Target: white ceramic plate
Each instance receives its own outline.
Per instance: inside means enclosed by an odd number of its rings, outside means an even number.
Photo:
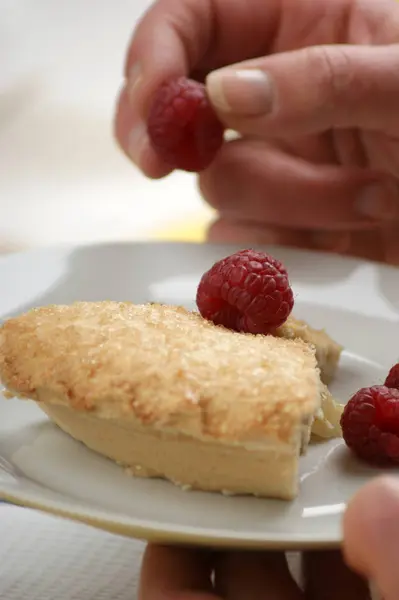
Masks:
[[[298,499],[291,503],[243,497],[228,498],[220,495],[197,492],[184,492],[165,481],[137,480],[126,476],[118,466],[88,450],[57,429],[35,406],[17,401],[0,399],[0,498],[64,516],[126,535],[158,541],[223,546],[277,548],[333,547],[341,542],[341,516],[348,500],[359,487],[379,472],[355,461],[340,440],[314,445],[301,461],[301,491]],[[2,317],[24,311],[32,306],[86,300],[131,300],[135,302],[158,301],[183,304],[193,307],[196,286],[202,273],[217,259],[234,251],[232,247],[186,244],[126,244],[43,250],[0,259],[0,279],[2,283],[0,313]],[[338,376],[332,389],[344,401],[359,387],[382,382],[389,366],[398,359],[399,303],[398,271],[392,268],[326,255],[275,248],[268,249],[287,264],[296,296],[295,313],[316,327],[325,327],[345,348]]]

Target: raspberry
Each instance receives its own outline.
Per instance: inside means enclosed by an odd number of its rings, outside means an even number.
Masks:
[[[187,78],[182,77],[164,83],[155,94],[148,120],[148,134],[154,149],[163,160],[173,168],[194,172],[202,171],[210,165],[223,143],[224,135],[224,127],[219,120],[208,99],[205,86]]]
[[[394,365],[389,372],[384,385],[389,388],[394,388],[399,390],[399,363],[395,365]]]
[[[399,390],[390,389],[385,386],[376,386],[360,389],[350,400],[345,407],[341,420],[341,425],[344,439],[348,447],[359,457],[371,463],[382,464],[399,463]]]
[[[196,300],[199,311],[203,317],[232,330],[257,334],[267,334],[271,333],[285,322],[292,310],[294,303],[293,293],[289,283],[287,272],[281,262],[264,253],[251,250],[242,250],[218,262],[207,272],[203,275],[198,287]]]

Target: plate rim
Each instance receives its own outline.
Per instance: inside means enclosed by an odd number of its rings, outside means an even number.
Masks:
[[[184,531],[177,532],[176,528],[144,526],[132,523],[133,519],[107,518],[87,513],[82,510],[76,511],[60,507],[56,500],[51,504],[27,499],[21,494],[15,495],[0,489],[0,499],[9,504],[39,511],[46,514],[66,519],[111,533],[144,541],[155,544],[192,545],[209,548],[256,550],[303,551],[310,550],[325,550],[339,548],[343,541],[341,533],[336,536],[331,536],[327,539],[301,536],[301,540],[296,540],[289,536],[279,535],[279,539],[260,539],[236,536],[221,536],[213,534],[198,534],[186,527]]]
[[[132,517],[116,515],[110,511],[109,516],[103,511],[88,505],[86,509],[76,500],[76,509],[64,506],[62,500],[46,499],[35,500],[24,494],[23,489],[20,493],[10,492],[8,486],[0,483],[0,499],[8,503],[21,506],[77,522],[116,534],[143,540],[150,542],[225,548],[239,548],[253,550],[286,550],[335,549],[342,544],[342,534],[341,527],[335,534],[329,534],[327,538],[321,533],[319,538],[312,534],[308,536],[301,534],[299,539],[295,539],[295,535],[275,534],[272,538],[266,539],[227,534],[223,532],[204,530],[201,534],[194,528],[185,527],[180,530],[176,527],[153,525],[135,523]],[[14,260],[29,258],[39,260],[41,256],[56,252],[67,255],[83,249],[128,248],[134,249],[145,246],[161,248],[166,246],[177,250],[189,247],[219,249],[227,253],[251,245],[214,242],[210,243],[183,241],[172,242],[160,240],[137,240],[80,244],[60,244],[19,251],[0,257],[0,269]],[[330,261],[336,259],[354,267],[371,266],[379,272],[384,272],[394,276],[399,267],[353,257],[343,256],[325,252],[292,248],[286,246],[254,244],[251,246],[271,252],[296,252],[309,260],[314,256]]]

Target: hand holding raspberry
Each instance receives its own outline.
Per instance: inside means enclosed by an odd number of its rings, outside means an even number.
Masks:
[[[241,134],[236,142],[224,144],[217,158],[199,177],[202,196],[220,214],[220,220],[210,233],[214,241],[267,243],[336,252],[399,264],[398,214],[399,210],[399,121],[397,115],[399,84],[397,64],[399,55],[399,3],[395,0],[309,0],[302,2],[251,0],[159,0],[154,2],[136,29],[129,48],[125,68],[126,82],[119,99],[115,127],[116,136],[125,153],[148,177],[165,177],[174,169],[154,151],[147,132],[148,110],[159,86],[167,79],[195,74],[207,82],[207,92],[224,126]]]

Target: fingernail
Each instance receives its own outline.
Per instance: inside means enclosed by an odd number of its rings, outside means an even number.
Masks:
[[[139,167],[141,163],[141,158],[143,149],[146,143],[147,138],[147,134],[146,127],[144,123],[140,123],[130,132],[128,140],[128,153],[132,161]]]
[[[132,68],[129,73],[127,79],[127,92],[130,102],[134,102],[137,90],[141,82],[142,77],[141,66],[138,62]]]
[[[388,188],[380,184],[371,184],[361,191],[359,198],[357,200],[357,209],[360,214],[367,217],[379,220],[390,220],[398,214],[399,204],[399,199],[396,199]]]
[[[210,73],[207,79],[207,88],[211,101],[216,108],[223,112],[233,112],[241,116],[252,116],[252,117],[265,115],[272,112],[274,96],[272,82],[268,74],[260,70],[253,69],[241,70],[237,70],[229,68],[225,68]]]

